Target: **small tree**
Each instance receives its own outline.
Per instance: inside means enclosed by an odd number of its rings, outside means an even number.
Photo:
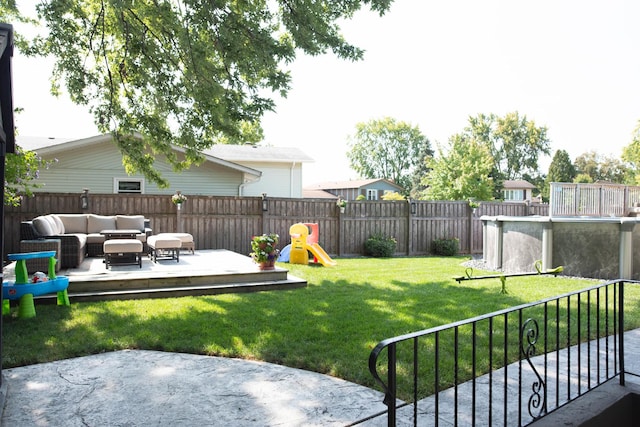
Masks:
[[[381,197],[381,199],[387,201],[391,201],[395,200],[397,201],[402,200],[406,200],[406,198],[401,194],[397,192],[386,191]]]
[[[39,171],[43,168],[48,168],[50,163],[45,161],[34,152],[23,150],[20,146],[16,146],[16,153],[7,153],[5,161],[5,186],[4,205],[18,206],[21,202],[21,195],[32,196],[32,188],[37,188],[41,186],[34,182],[39,176]]]
[[[567,151],[563,150],[557,150],[549,167],[549,169],[545,184],[541,191],[543,200],[548,201],[549,197],[550,186],[552,182],[572,182],[576,176],[576,170]]]
[[[491,200],[493,192],[493,182],[490,175],[493,165],[493,159],[486,146],[472,139],[467,139],[463,134],[453,135],[449,142],[449,150],[445,152],[439,148],[439,158],[430,159],[429,164],[431,170],[424,179],[423,183],[428,187],[424,194],[424,198],[431,200]]]

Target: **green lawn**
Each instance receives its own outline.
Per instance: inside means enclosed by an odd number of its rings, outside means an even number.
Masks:
[[[339,259],[336,267],[308,266],[280,264],[309,282],[308,287],[297,290],[149,300],[117,301],[73,304],[69,307],[39,305],[34,319],[4,318],[3,364],[5,368],[123,349],[147,349],[256,359],[329,374],[372,387],[373,380],[368,370],[368,357],[372,348],[383,339],[479,315],[594,285],[594,281],[547,276],[510,278],[507,282],[508,295],[500,293],[501,285],[498,279],[456,283],[451,277],[464,274],[466,257],[413,257],[381,259]],[[628,313],[627,320],[632,327],[639,325],[637,313]],[[628,306],[637,307],[638,292],[627,297]]]

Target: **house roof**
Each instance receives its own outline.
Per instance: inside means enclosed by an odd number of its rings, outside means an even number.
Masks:
[[[537,187],[536,186],[525,180],[505,180],[503,183],[503,189],[534,189]]]
[[[36,150],[41,154],[55,155],[57,153],[66,151],[81,147],[107,143],[111,143],[113,139],[110,134],[102,134],[82,139],[60,138],[37,138],[25,137],[23,144],[23,139],[19,139],[18,144],[25,149]],[[247,174],[246,176],[260,177],[262,172],[254,169],[203,153],[207,161]],[[184,152],[184,149],[177,147],[173,147],[178,151]]]
[[[366,179],[362,180],[334,181],[323,182],[306,186],[304,190],[310,190],[317,189],[315,190],[344,189],[359,188],[379,182],[383,182],[389,185],[396,187],[400,190],[402,190],[402,187],[396,184],[391,181],[384,179]]]
[[[302,192],[303,198],[318,199],[336,199],[339,197],[335,195],[326,191],[317,189],[303,189]]]
[[[201,152],[207,161],[218,164],[259,177],[261,172],[255,169],[236,163],[254,161],[280,163],[284,162],[291,163],[313,162],[314,160],[296,148],[268,147],[244,145],[225,145],[219,144]],[[82,139],[66,138],[38,137],[19,137],[18,144],[26,150],[38,151],[42,154],[53,154],[79,147],[95,144],[110,142],[112,138],[110,134],[103,134]],[[183,149],[176,147],[177,151],[184,151]]]
[[[33,151],[45,148],[57,146],[61,144],[67,143],[76,139],[72,138],[63,138],[45,137],[23,136],[18,135],[16,138],[16,143],[21,147],[26,150]]]
[[[306,163],[315,161],[297,148],[291,147],[277,147],[265,146],[243,145],[237,145],[217,144],[202,152],[203,153],[230,161],[243,162],[269,162]]]

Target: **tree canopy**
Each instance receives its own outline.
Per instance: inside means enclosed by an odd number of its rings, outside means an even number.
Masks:
[[[574,163],[580,182],[597,182],[599,181],[622,184],[628,182],[628,169],[626,165],[616,158],[609,156],[604,156],[594,151],[590,151],[582,154],[577,157]]]
[[[550,184],[553,182],[573,182],[573,181],[577,174],[576,169],[567,151],[563,150],[557,150],[554,155],[548,171],[544,186],[541,190],[541,194],[544,200],[549,200]]]
[[[550,154],[550,142],[547,136],[547,128],[537,126],[534,121],[529,120],[517,112],[511,112],[502,117],[491,114],[481,114],[469,118],[469,123],[464,132],[467,137],[487,145],[494,160],[494,168],[492,175],[498,187],[501,187],[500,183],[505,180],[521,179],[525,174],[533,175],[538,173],[539,166],[538,162],[541,156]]]
[[[439,147],[438,152],[438,157],[429,159],[428,164],[431,169],[422,182],[428,187],[424,193],[424,198],[430,200],[491,200],[493,196],[494,184],[490,176],[493,166],[493,158],[485,144],[469,138],[463,134],[457,134],[450,138],[448,147],[446,151]]]
[[[640,185],[640,120],[633,132],[631,144],[623,148],[621,159],[628,164],[629,182],[636,185]]]
[[[539,184],[544,181],[544,176],[539,174],[538,161],[542,155],[548,155],[550,150],[546,127],[540,127],[517,112],[512,112],[500,118],[494,114],[479,114],[468,119],[468,124],[461,133],[450,137],[448,150],[439,150],[439,157],[428,160],[427,164],[431,169],[422,180],[422,184],[427,189],[420,192],[421,196],[430,199],[453,200],[490,200],[501,197],[502,182],[506,180],[525,179]]]
[[[389,9],[392,0],[328,0],[320,2],[312,0],[260,0],[249,2],[222,0],[205,3],[195,0],[47,0],[37,4],[38,19],[46,26],[46,34],[32,40],[25,54],[55,57],[52,92],[65,86],[73,102],[89,106],[100,132],[112,133],[121,151],[127,172],[138,171],[160,185],[168,185],[154,168],[155,157],[162,153],[178,170],[200,160],[199,151],[217,143],[257,142],[261,137],[260,120],[264,113],[275,108],[272,94],[286,95],[290,87],[290,76],[284,67],[294,59],[297,52],[316,55],[331,51],[338,57],[354,61],[363,58],[363,50],[347,42],[340,33],[338,20],[350,17],[364,5],[382,15]],[[13,0],[0,11],[0,20],[15,17],[18,11]],[[172,149],[172,144],[185,150],[186,158],[179,158]]]
[[[405,195],[408,195],[412,187],[412,179],[414,173],[424,161],[426,157],[434,155],[429,140],[422,134],[418,127],[389,117],[356,124],[356,133],[350,138],[349,145],[350,149],[347,153],[351,168],[365,178],[374,178],[387,179],[403,187]]]

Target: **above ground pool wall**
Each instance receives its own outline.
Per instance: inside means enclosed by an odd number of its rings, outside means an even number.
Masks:
[[[535,271],[535,261],[541,261],[543,269],[564,266],[563,275],[598,278],[608,280],[620,278],[640,280],[640,233],[639,218],[616,217],[598,218],[514,217],[499,216],[501,217],[482,217],[484,236],[483,256],[488,267],[500,269],[507,273],[527,272]]]
[[[504,271],[511,272],[524,272],[535,271],[534,265],[537,260],[541,260],[542,252],[543,224],[539,223],[525,222],[505,222],[502,227],[503,233],[502,267]]]
[[[619,255],[620,239],[620,224],[604,223],[553,223],[553,265],[563,265],[565,275],[605,279],[615,279],[619,277],[620,265]]]

